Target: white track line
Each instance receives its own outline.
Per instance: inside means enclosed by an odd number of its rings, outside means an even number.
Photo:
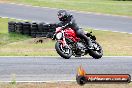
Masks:
[[[23,21],[27,21],[30,22],[28,21],[36,22],[40,22],[38,21],[30,20],[17,18],[12,17],[0,16],[0,18],[13,19]],[[44,23],[48,23],[50,22],[46,22]]]
[[[25,21],[29,21],[29,20],[16,18],[3,16],[0,16],[0,18],[12,19],[21,20]],[[33,20],[33,22],[34,22],[34,21]]]
[[[47,57],[56,58],[60,58],[58,57],[62,58],[59,56],[0,56],[1,57],[31,57],[29,58],[33,57],[34,58],[35,57],[40,58],[38,57],[43,58],[41,57],[45,58]],[[132,57],[132,56],[102,56],[105,57]],[[90,56],[81,56],[84,57],[92,57]],[[73,55],[72,57],[74,57]],[[76,58],[77,58],[77,57],[76,56]]]
[[[109,32],[107,31],[111,32],[120,33],[131,34],[132,34],[132,33],[125,32],[115,31],[108,30],[98,29],[92,29],[95,30],[105,31]]]
[[[66,10],[78,13],[91,14],[99,15],[110,16],[114,16],[128,18],[132,18],[132,16],[124,16],[118,15],[106,14],[93,12],[79,11],[75,10],[71,10],[65,9]],[[59,10],[59,8],[55,8],[47,7],[36,6],[24,4],[12,3],[7,3],[10,4],[18,5],[31,7],[35,8],[33,7],[39,8],[43,8],[52,9]]]
[[[90,29],[103,31],[113,32],[118,33],[116,32],[120,33],[131,34],[132,34],[132,33],[125,32],[115,31],[108,30],[98,29],[94,29],[89,27]],[[16,18],[10,17],[8,17],[0,16],[0,18],[12,19],[16,19],[21,21],[21,20],[25,21],[29,21],[30,20]],[[33,21],[32,19],[32,22],[36,22],[38,21]],[[46,22],[44,23],[49,23],[47,22]]]

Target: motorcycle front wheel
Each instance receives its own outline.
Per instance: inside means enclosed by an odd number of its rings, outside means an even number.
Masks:
[[[66,59],[69,59],[72,55],[72,50],[69,48],[67,48],[63,47],[62,43],[58,41],[57,41],[55,45],[55,48],[58,54],[62,57]]]

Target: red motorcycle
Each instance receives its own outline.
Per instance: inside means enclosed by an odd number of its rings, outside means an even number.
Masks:
[[[99,45],[100,44],[96,42],[96,37],[92,35],[92,32],[88,33],[86,33],[87,37],[89,37],[91,39],[92,43],[92,49],[88,49],[86,46],[86,44],[84,40],[77,37],[75,31],[73,29],[69,28],[63,29],[62,27],[58,27],[57,29],[56,27],[56,31],[53,37],[54,41],[56,39],[57,41],[55,45],[55,48],[58,54],[62,57],[66,59],[69,59],[72,55],[76,57],[80,57],[88,54],[94,58],[97,59],[101,58],[103,54],[103,52],[102,47]]]

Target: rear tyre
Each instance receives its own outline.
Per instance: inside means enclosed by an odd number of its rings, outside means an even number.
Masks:
[[[97,42],[93,40],[92,42],[94,46],[93,45],[94,49],[91,49],[89,53],[89,55],[96,59],[100,59],[103,55],[103,50],[99,43],[97,43]],[[95,48],[95,46],[96,46],[96,47]]]
[[[65,53],[64,48],[62,47],[62,43],[57,41],[55,45],[55,48],[57,52],[60,56],[63,57],[63,58],[68,59],[72,56],[72,50],[69,48],[68,50],[69,50],[69,53]],[[63,49],[62,48],[63,48]]]

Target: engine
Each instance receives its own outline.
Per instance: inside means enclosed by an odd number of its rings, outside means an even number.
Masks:
[[[76,55],[83,55],[85,52],[85,45],[83,43],[79,42],[77,42],[76,45],[76,52],[75,50]]]

